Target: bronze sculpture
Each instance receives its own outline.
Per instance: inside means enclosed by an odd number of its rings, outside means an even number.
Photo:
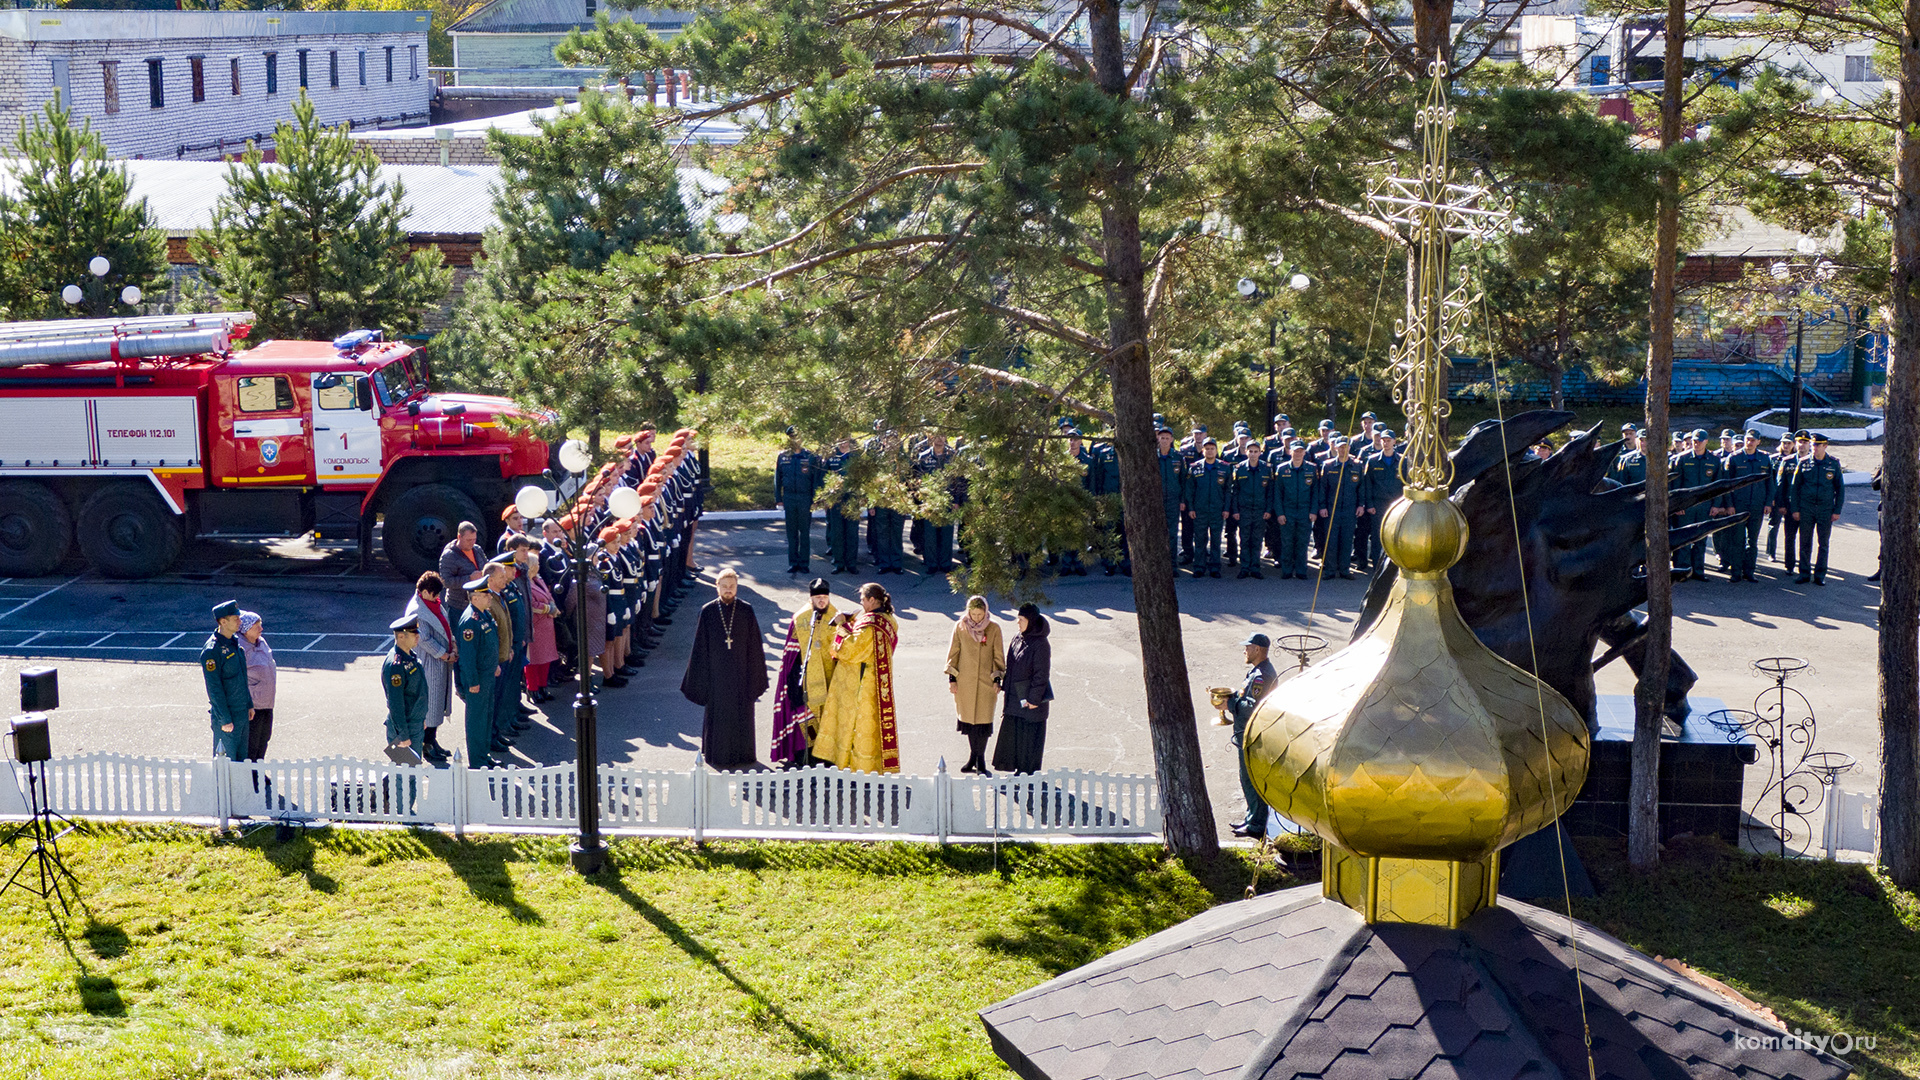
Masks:
[[[1638,673],[1644,659],[1644,617],[1633,610],[1646,601],[1644,484],[1621,485],[1607,478],[1614,461],[1625,448],[1624,442],[1598,443],[1598,427],[1577,436],[1543,462],[1528,451],[1544,437],[1575,418],[1565,411],[1535,410],[1477,424],[1453,453],[1452,497],[1469,521],[1467,552],[1449,571],[1462,615],[1477,637],[1499,656],[1534,674],[1573,703],[1592,727],[1595,722],[1594,670],[1622,658]],[[1671,658],[1666,704],[1670,734],[1688,714],[1687,694],[1698,677],[1676,652]],[[1671,492],[1669,509],[1676,514],[1759,479],[1751,476]],[[1363,636],[1378,616],[1398,571],[1390,562],[1371,583],[1354,637]],[[1670,542],[1675,549],[1735,524],[1731,517],[1671,529]],[[1515,546],[1524,552],[1524,597]],[[1608,649],[1597,661],[1593,654],[1602,641]]]

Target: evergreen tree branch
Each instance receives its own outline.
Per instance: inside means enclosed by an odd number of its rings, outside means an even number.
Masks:
[[[976,375],[1001,384],[1033,390],[1047,395],[1056,407],[1064,406],[1082,414],[1112,423],[1114,418],[1110,411],[1069,396],[1066,388],[1058,390],[1045,384],[1005,370],[967,362],[955,361],[945,366],[951,371]],[[1089,368],[1090,371],[1104,361],[1104,357]]]
[[[702,262],[764,257],[794,245],[833,220],[846,210],[866,202],[874,195],[899,182],[917,177],[943,175],[973,171],[985,166],[985,162],[956,162],[912,167],[877,179],[834,206],[797,232],[753,251],[712,253],[694,257],[689,262]]]
[[[938,65],[968,66],[988,65],[1018,68],[1026,66],[1030,62],[1028,58],[1002,54],[963,51],[939,53],[924,53],[874,60],[871,66],[878,71]],[[668,127],[735,114],[754,107],[789,97],[813,84],[813,82],[788,84],[769,91],[727,101],[709,109],[664,114],[656,122],[657,126]],[[829,80],[842,78],[854,69],[850,66],[841,66],[823,73],[822,78]]]
[[[981,309],[1018,322],[1036,331],[1057,339],[1103,355],[1109,351],[1106,343],[1093,335],[1065,324],[1045,314],[1027,309],[987,302],[982,302]]]
[[[1014,31],[1032,39],[1042,48],[1064,59],[1083,75],[1091,77],[1091,69],[1084,57],[1076,51],[1058,44],[1058,32],[1050,34],[1032,22],[989,9],[912,0],[901,2],[892,2],[874,5],[828,21],[828,26],[842,26],[883,15],[932,19],[955,18],[986,22]]]
[[[849,257],[879,251],[888,251],[950,242],[955,234],[948,233],[920,234],[863,243],[821,254],[784,267],[746,282],[737,284],[700,298],[696,302],[703,302],[719,299],[735,293],[763,287],[785,279]]]

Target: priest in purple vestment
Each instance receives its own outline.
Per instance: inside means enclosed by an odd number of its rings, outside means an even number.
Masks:
[[[754,707],[769,685],[762,634],[750,603],[737,597],[738,579],[733,569],[723,569],[716,580],[718,598],[701,609],[690,658],[680,690],[690,701],[705,707],[701,744],[707,765],[719,769],[739,769],[756,767]]]

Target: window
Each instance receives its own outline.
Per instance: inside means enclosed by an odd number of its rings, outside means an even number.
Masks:
[[[384,46],[385,60],[385,81],[389,83],[394,82],[394,46]]]
[[[1611,77],[1611,58],[1603,54],[1596,54],[1591,58],[1590,79],[1590,85],[1600,86],[1609,84]]]
[[[72,95],[70,81],[70,63],[68,57],[51,58],[51,71],[56,103],[63,109],[72,109]]]
[[[337,50],[329,50],[329,84],[331,88],[338,88],[340,84],[339,55]]]
[[[410,80],[417,80],[419,77],[418,50],[418,45],[408,45],[409,57],[409,76]]]
[[[1871,56],[1862,55],[1858,56],[1846,56],[1844,78],[1848,82],[1881,82],[1883,77],[1874,69]]]
[[[264,55],[265,65],[265,88],[268,95],[277,94],[277,53],[267,51]]]
[[[367,85],[367,54],[365,50],[361,50],[357,52],[358,75],[358,85],[363,87]]]
[[[163,59],[153,58],[146,61],[148,71],[150,104],[150,108],[157,109],[164,107],[164,88]]]
[[[1492,42],[1487,55],[1490,59],[1499,60],[1515,60],[1519,58],[1521,53],[1520,33],[1516,32],[1508,32],[1502,34]]]
[[[241,74],[240,59],[236,58],[230,58],[230,73],[231,95],[236,96],[241,95]]]
[[[323,410],[350,410],[357,409],[358,384],[361,377],[356,375],[337,376],[337,381],[330,381],[326,376],[316,377],[314,384],[314,400],[317,407]],[[330,385],[320,385],[326,380]]]
[[[591,20],[595,17],[597,5],[595,0],[585,0],[585,13],[587,18]]]
[[[305,89],[309,87],[309,50],[302,49],[298,51],[298,78],[300,88]]]
[[[254,413],[292,410],[295,404],[289,380],[285,375],[270,376],[255,376],[238,378],[235,383],[237,408],[244,413]]]
[[[206,98],[204,72],[204,58],[200,56],[189,56],[191,96],[192,102],[204,102]]]
[[[101,61],[104,110],[105,114],[117,114],[119,110],[119,101],[117,79],[117,71],[118,61]]]

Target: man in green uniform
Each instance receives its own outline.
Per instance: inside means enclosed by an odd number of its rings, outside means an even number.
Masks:
[[[1262,578],[1260,548],[1266,525],[1271,518],[1270,471],[1261,456],[1261,446],[1248,440],[1244,447],[1244,459],[1233,467],[1231,483],[1230,512],[1237,527],[1241,565],[1237,578]]]
[[[1207,435],[1206,426],[1195,421],[1188,437],[1180,442],[1176,450],[1181,459],[1180,466],[1184,484],[1188,483],[1192,468],[1201,460]],[[1182,499],[1189,504],[1180,517],[1180,537],[1179,560],[1181,565],[1193,565],[1197,575],[1204,570],[1196,556],[1197,528],[1191,505],[1191,499]]]
[[[1671,468],[1669,488],[1675,490],[1699,487],[1721,478],[1721,461],[1710,452],[1706,431],[1701,429],[1693,432],[1688,451],[1674,459]],[[1682,578],[1705,579],[1706,546],[1703,540],[1686,545],[1677,554],[1677,565],[1684,573]],[[1722,514],[1723,508],[1718,505],[1719,499],[1709,503],[1697,504],[1675,515],[1681,524],[1696,524]]]
[[[495,683],[510,655],[501,655],[502,633],[510,641],[511,628],[499,625],[504,610],[490,591],[496,579],[504,585],[505,569],[490,563],[478,576],[463,584],[469,593],[469,605],[460,616],[455,631],[457,639],[457,688],[464,704],[465,728],[469,761],[475,767],[497,767],[499,763],[492,757],[495,713]],[[581,672],[581,678],[589,678],[590,672]]]
[[[1318,505],[1319,469],[1306,460],[1306,443],[1296,438],[1291,443],[1288,460],[1275,468],[1272,483],[1273,510],[1280,531],[1278,564],[1282,579],[1297,578],[1304,579],[1309,576],[1307,555]]]
[[[1254,711],[1276,685],[1277,675],[1268,657],[1270,641],[1266,634],[1252,633],[1242,642],[1249,667],[1241,688],[1229,698],[1227,706],[1233,725],[1232,744],[1236,750],[1241,785],[1248,812],[1231,830],[1235,835],[1243,837],[1265,837],[1270,809],[1251,781],[1246,765],[1243,742],[1245,730]]]
[[[784,510],[789,573],[806,572],[811,555],[811,515],[815,495],[824,478],[824,468],[819,458],[803,446],[794,426],[786,427],[788,446],[777,456],[775,473],[775,500]]]
[[[1107,535],[1107,543],[1117,549],[1117,560],[1114,553],[1103,549],[1101,560],[1104,574],[1111,577],[1118,571],[1131,577],[1131,564],[1120,492],[1120,483],[1117,451],[1111,442],[1095,441],[1090,447],[1092,490],[1096,498],[1105,505],[1105,519],[1113,524]]]
[[[496,558],[489,565],[499,565],[506,570],[506,580],[493,590],[506,610],[507,618],[502,624],[503,648],[502,670],[495,683],[496,707],[494,727],[494,746],[509,747],[516,736],[532,724],[524,718],[536,711],[522,704],[521,697],[525,679],[524,670],[531,643],[531,597],[520,564],[510,555]],[[639,582],[629,580],[627,590],[637,595]]]
[[[1628,448],[1617,457],[1611,478],[1623,485],[1630,485],[1645,482],[1647,474],[1647,444],[1644,430],[1634,429],[1627,434]]]
[[[1725,499],[1734,516],[1743,521],[1740,526],[1726,530],[1731,580],[1754,582],[1758,550],[1759,528],[1767,507],[1772,502],[1773,464],[1769,456],[1760,450],[1758,432],[1748,428],[1741,447],[1723,462],[1724,475],[1730,478],[1761,477],[1759,481],[1730,492]]]
[[[1780,482],[1780,468],[1783,462],[1795,457],[1793,434],[1789,432],[1781,435],[1777,448],[1769,455],[1774,475],[1770,484],[1771,500],[1768,510],[1767,558],[1778,561],[1778,538],[1782,520],[1786,516],[1785,501],[1790,492],[1790,488],[1783,489]]]
[[[1791,507],[1793,515],[1799,526],[1799,554],[1800,574],[1796,581],[1805,584],[1811,575],[1812,584],[1823,586],[1828,567],[1829,544],[1832,525],[1839,518],[1844,502],[1845,485],[1842,470],[1838,461],[1828,456],[1828,437],[1815,432],[1811,437],[1812,455],[1796,471]],[[1812,554],[1816,537],[1818,541],[1817,558]]]
[[[1366,513],[1358,526],[1366,535],[1368,553],[1371,557],[1367,566],[1377,568],[1383,558],[1378,538],[1381,516],[1402,493],[1403,487],[1400,471],[1402,455],[1397,451],[1395,433],[1382,426],[1374,429],[1378,447],[1363,460],[1363,505]]]
[[[842,494],[826,510],[827,534],[827,545],[835,573],[853,573],[857,567],[860,541],[858,524],[860,516],[857,508],[849,512],[850,497]],[[854,439],[843,434],[825,463],[825,472],[837,476],[844,476],[856,453]]]
[[[387,704],[386,733],[388,755],[398,761],[410,764],[419,764],[419,753],[424,741],[424,725],[427,703],[427,683],[422,667],[414,653],[419,640],[418,617],[405,616],[389,625],[395,641],[383,659],[381,677]]]
[[[1792,453],[1782,456],[1775,473],[1776,497],[1784,523],[1783,566],[1788,573],[1793,573],[1797,564],[1799,548],[1798,539],[1802,526],[1799,516],[1792,511],[1793,494],[1799,470],[1811,458],[1811,434],[1804,429],[1794,433]]]
[[[1208,436],[1202,441],[1202,459],[1191,466],[1188,476],[1188,513],[1195,530],[1195,547],[1192,569],[1195,576],[1221,577],[1223,530],[1227,522],[1229,489],[1232,469],[1219,459],[1217,441]]]
[[[237,601],[229,600],[212,608],[217,627],[203,646],[200,659],[209,700],[215,756],[223,756],[232,761],[245,760],[253,710],[245,657],[238,644],[237,637],[241,614]]]
[[[1356,527],[1364,511],[1360,498],[1363,475],[1360,463],[1351,458],[1347,439],[1336,435],[1331,442],[1333,457],[1322,466],[1320,517],[1326,524],[1326,540],[1323,549],[1323,573],[1350,580],[1354,577],[1350,564]]]
[[[1174,442],[1172,430],[1163,423],[1156,428],[1159,449],[1156,462],[1161,481],[1163,507],[1171,557],[1176,568],[1180,561],[1179,534],[1186,507],[1185,498],[1186,477],[1184,463]]]

